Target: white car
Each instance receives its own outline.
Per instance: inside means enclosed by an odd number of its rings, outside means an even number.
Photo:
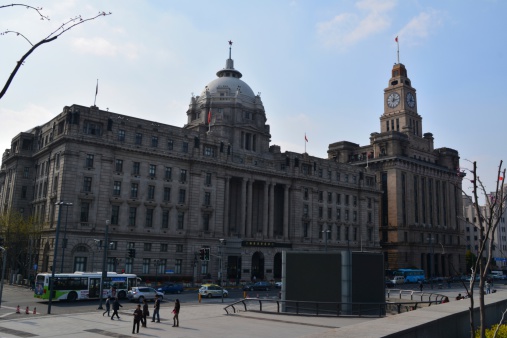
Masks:
[[[222,289],[219,285],[213,284],[203,284],[199,290],[199,294],[203,297],[211,298],[214,297],[222,297]],[[228,291],[224,289],[223,290],[223,296],[224,298],[228,297]]]
[[[393,284],[403,284],[405,283],[405,279],[404,276],[394,276],[392,280],[391,280]]]
[[[137,301],[141,303],[144,299],[149,300],[154,300],[156,296],[157,295],[158,295],[160,300],[164,300],[163,299],[164,294],[150,287],[133,287],[128,291],[127,296],[130,301]]]

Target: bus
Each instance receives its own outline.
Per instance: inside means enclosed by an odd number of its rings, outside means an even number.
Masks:
[[[396,276],[404,276],[406,284],[407,283],[416,283],[420,281],[424,281],[425,279],[425,275],[424,270],[416,269],[399,269],[394,272],[395,277]]]
[[[72,301],[86,299],[98,299],[100,294],[100,284],[102,280],[102,272],[76,272],[72,273],[56,273],[54,277],[55,279],[53,290],[53,300],[65,300]],[[110,297],[126,298],[128,290],[138,285],[139,278],[134,274],[118,274],[115,272],[107,272],[107,277],[103,286],[103,298]],[[49,299],[50,281],[52,273],[41,273],[36,276],[34,292],[34,297],[41,299]]]

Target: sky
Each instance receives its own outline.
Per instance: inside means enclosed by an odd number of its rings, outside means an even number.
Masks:
[[[23,33],[0,35],[0,85],[4,84],[19,59],[31,47],[27,40],[37,43],[77,14],[86,19],[104,10],[113,14],[80,25],[66,32],[57,39],[36,49],[27,59],[0,103],[0,149],[10,148],[11,139],[19,133],[45,123],[73,104],[93,106],[98,79],[97,106],[101,109],[181,127],[187,122],[186,112],[192,95],[198,95],[225,65],[231,40],[234,65],[255,93],[260,93],[271,129],[272,143],[281,146],[282,151],[304,152],[306,135],[308,139],[306,150],[310,155],[326,158],[329,144],[345,140],[366,146],[372,132],[379,132],[385,89],[398,56],[395,37],[399,36],[399,56],[417,93],[418,112],[423,117],[423,133],[433,132],[435,148],[448,147],[459,151],[462,170],[472,169],[472,161],[477,161],[479,176],[488,190],[494,190],[500,160],[507,160],[504,144],[504,118],[507,107],[506,81],[507,71],[507,1],[497,0],[366,0],[356,1],[350,0],[162,1],[47,0],[25,2],[30,5],[41,7],[50,20],[40,20],[37,12],[21,7],[0,8],[0,33],[9,30]],[[464,191],[471,194],[469,173],[464,182]]]

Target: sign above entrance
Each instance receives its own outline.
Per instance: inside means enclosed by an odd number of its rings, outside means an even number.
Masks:
[[[292,244],[290,243],[280,243],[274,242],[256,241],[242,241],[241,245],[243,246],[241,247],[266,247],[270,248],[271,247],[292,248]]]

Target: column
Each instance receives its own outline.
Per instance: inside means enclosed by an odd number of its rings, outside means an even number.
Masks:
[[[287,184],[284,187],[284,206],[283,227],[283,235],[285,239],[289,238],[289,188]]]
[[[225,235],[229,235],[230,233],[229,215],[230,193],[230,177],[226,176],[225,179],[224,203],[224,214],[223,219],[222,234]],[[216,219],[215,222],[217,221]]]
[[[269,238],[273,238],[274,236],[274,189],[276,184],[272,182],[269,195]]]
[[[252,193],[253,187],[253,180],[248,180],[247,183],[247,202],[245,206],[247,209],[246,231],[246,236],[247,238],[252,236],[252,204],[253,204],[252,200],[253,192]]]
[[[239,221],[237,225],[239,232],[243,238],[245,235],[245,230],[246,210],[246,204],[247,194],[246,190],[247,184],[247,179],[243,178],[242,181],[241,196],[240,217]]]
[[[269,190],[269,185],[267,181],[266,181],[264,185],[264,191],[263,212],[263,229],[262,234],[263,232],[263,236],[265,239],[268,235],[268,225],[269,217],[268,219],[269,213],[268,215],[269,206],[268,201],[269,203],[269,194],[268,196]]]

